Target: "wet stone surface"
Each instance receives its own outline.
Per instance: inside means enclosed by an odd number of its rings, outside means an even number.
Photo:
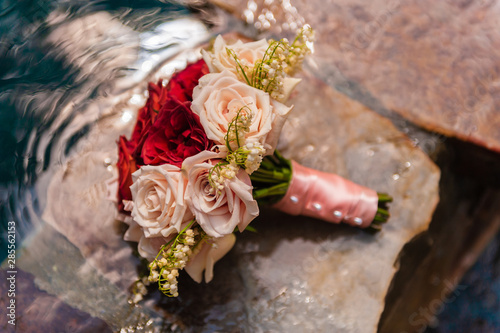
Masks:
[[[112,331],[108,325],[101,319],[91,316],[87,313],[76,309],[70,306],[58,297],[41,290],[36,287],[34,281],[34,276],[21,270],[17,270],[15,276],[15,283],[17,291],[15,307],[17,309],[15,325],[11,325],[7,321],[11,319],[5,315],[8,313],[3,310],[10,306],[8,295],[9,288],[5,282],[0,285],[0,304],[4,313],[0,319],[0,329],[4,332],[26,332],[41,333],[54,331],[55,326],[59,332],[94,332],[111,333]],[[0,278],[4,281],[13,275],[6,270],[0,270]]]
[[[498,15],[500,8],[498,1],[455,1],[379,0],[368,2],[360,0],[298,1],[239,1],[211,0],[211,2],[233,12],[236,16],[262,30],[281,35],[305,23],[311,24],[316,31],[317,41],[313,58],[317,69],[316,74],[331,85],[358,85],[356,89],[372,96],[386,108],[394,111],[424,128],[475,143],[500,152],[500,117],[496,111],[500,105],[499,82],[500,41]]]

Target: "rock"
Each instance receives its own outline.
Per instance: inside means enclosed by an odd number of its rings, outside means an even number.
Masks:
[[[500,164],[500,156],[494,152],[457,140],[447,140],[437,161],[441,169],[440,192],[440,200],[427,233],[420,235],[405,246],[400,256],[400,269],[394,279],[386,299],[386,306],[379,325],[379,332],[423,332],[427,324],[439,331],[447,331],[446,322],[443,326],[433,317],[440,315],[447,306],[465,312],[474,307],[483,308],[491,305],[487,299],[475,295],[476,303],[472,305],[467,298],[474,293],[467,285],[467,278],[463,276],[471,267],[500,229],[500,178],[498,171]],[[479,289],[493,289],[496,285],[489,280],[487,271],[499,269],[493,265],[476,266],[468,273],[469,277],[479,270],[483,271],[480,277],[485,280],[481,284],[476,283]],[[454,325],[468,326],[473,320],[467,321],[458,317],[452,321]],[[484,254],[480,260],[485,260]]]
[[[193,331],[208,330],[232,331],[245,326],[250,331],[277,331],[298,332],[314,329],[322,331],[351,332],[375,332],[384,306],[385,295],[397,269],[397,258],[404,244],[426,229],[438,199],[437,190],[439,171],[431,161],[388,121],[360,104],[335,91],[311,76],[305,75],[299,88],[290,101],[295,107],[283,131],[280,144],[283,153],[305,165],[329,172],[335,172],[356,182],[395,196],[391,208],[392,217],[381,233],[373,236],[357,229],[299,217],[292,217],[264,208],[255,224],[258,234],[242,233],[230,254],[216,265],[214,282],[197,285],[185,275],[181,275],[179,299],[170,299],[154,294],[153,303],[145,302],[146,309],[156,303],[160,305],[168,323]],[[120,240],[121,230],[111,222],[116,213],[114,205],[105,201],[105,181],[113,176],[104,162],[107,157],[116,160],[115,140],[123,129],[118,121],[120,112],[107,117],[95,127],[76,156],[54,176],[50,189],[45,219],[79,248],[86,261],[101,275],[124,291],[136,272],[130,246]],[[73,292],[86,294],[77,283]],[[66,287],[54,288],[62,293]],[[114,318],[114,326],[122,320]],[[75,271],[76,279],[81,272]]]
[[[296,331],[375,332],[385,303],[385,296],[398,265],[398,256],[403,246],[427,227],[438,199],[437,191],[439,171],[422,152],[412,146],[406,137],[394,129],[390,122],[311,77],[305,77],[290,103],[296,105],[283,132],[281,143],[283,153],[305,165],[329,172],[335,172],[358,183],[392,195],[395,199],[391,207],[392,217],[381,233],[373,236],[356,229],[328,224],[305,218],[294,218],[276,213],[264,217],[257,226],[259,233],[248,238],[253,249],[239,267],[243,268],[245,280],[270,299],[252,299],[254,292],[247,298],[254,315],[250,325],[254,325],[256,330]],[[244,240],[239,246],[249,248]]]
[[[94,332],[111,333],[112,331],[108,325],[102,320],[91,316],[87,313],[76,309],[70,306],[59,298],[44,291],[39,290],[34,283],[34,276],[19,269],[15,274],[15,286],[14,290],[15,296],[7,297],[9,293],[9,284],[3,283],[0,287],[3,296],[0,301],[3,310],[10,306],[10,299],[15,299],[15,325],[6,322],[11,320],[6,315],[9,311],[4,312],[4,315],[0,321],[0,326],[3,332],[27,332],[38,333],[51,332],[56,329],[60,332]],[[0,276],[3,281],[13,276],[9,271],[1,269]]]
[[[498,92],[500,69],[497,65],[500,60],[500,42],[497,1],[453,1],[437,2],[429,0],[361,1],[336,0],[324,1],[243,1],[209,0],[259,28],[281,35],[288,30],[306,23],[311,24],[316,31],[317,40],[314,59],[317,65],[317,76],[333,84],[339,83],[334,78],[344,77],[357,84],[385,106],[427,129],[475,143],[500,152],[500,117],[496,111],[500,104]]]

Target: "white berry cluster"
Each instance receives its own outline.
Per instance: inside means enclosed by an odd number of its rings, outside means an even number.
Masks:
[[[284,84],[285,72],[288,66],[286,59],[288,52],[289,51],[277,45],[275,55],[277,59],[271,61],[262,65],[262,69],[263,77],[258,86],[258,88],[263,90],[269,93],[271,97],[276,100],[283,100],[284,96]],[[281,42],[275,42],[279,44]]]
[[[140,279],[136,281],[133,287],[132,294],[132,298],[128,301],[135,304],[136,304],[141,301],[146,294],[147,294],[147,290],[146,288],[149,284],[149,280],[145,277],[142,278],[144,279]]]
[[[209,182],[211,186],[209,190],[212,195],[218,193],[224,189],[224,184],[226,180],[231,179],[235,177],[239,169],[238,165],[234,163],[221,162],[212,167],[209,173]]]
[[[255,139],[247,139],[246,136],[249,132],[253,116],[249,108],[246,106],[241,108],[236,116],[229,125],[226,137],[226,145],[229,151],[229,153],[226,159],[228,163],[225,167],[228,171],[226,174],[230,176],[225,178],[232,178],[238,170],[238,167],[243,167],[249,175],[259,168],[266,150],[262,144]],[[238,138],[237,140],[233,138]]]
[[[176,237],[171,245],[167,247],[163,247],[157,257],[149,266],[150,270],[150,274],[148,278],[149,282],[159,282],[159,289],[168,296],[177,297],[178,295],[178,283],[177,278],[179,275],[179,271],[185,267],[189,259],[196,251],[200,247],[196,246],[200,243],[200,231],[196,228],[190,228],[181,233]]]
[[[245,164],[245,171],[249,174],[251,174],[259,168],[266,150],[260,142],[247,142],[242,148],[242,149],[246,155]]]
[[[246,135],[249,131],[252,119],[252,114],[244,109],[248,107],[243,107],[231,122],[226,135],[226,146],[229,152],[225,160],[216,164],[209,172],[208,176],[211,187],[209,190],[211,195],[217,193],[223,190],[225,181],[234,178],[242,166],[248,174],[251,174],[259,168],[265,154],[266,150],[262,144],[255,140],[247,140]]]
[[[287,66],[284,72],[288,75],[292,75],[301,68],[302,63],[306,55],[310,54],[313,50],[314,34],[314,30],[308,25],[304,25],[298,32],[296,37],[294,41],[288,48],[288,53],[286,59]]]
[[[236,115],[229,124],[227,132],[225,139],[227,148],[231,151],[235,150],[242,146],[245,142],[247,133],[249,133],[253,118],[253,114],[248,106],[244,106],[239,109]]]
[[[295,39],[291,44],[286,38],[277,41],[269,40],[269,46],[261,61],[256,62],[251,74],[251,85],[257,88],[268,92],[272,98],[282,102],[285,96],[285,89],[284,84],[286,76],[292,75],[301,68],[304,57],[312,51],[314,36],[314,32],[309,25],[306,25],[299,30]]]

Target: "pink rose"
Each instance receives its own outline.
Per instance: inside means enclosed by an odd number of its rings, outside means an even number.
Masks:
[[[147,238],[144,233],[143,228],[136,223],[129,215],[124,221],[129,227],[124,235],[124,241],[129,241],[138,242],[138,251],[141,257],[146,258],[149,262],[155,259],[162,246],[170,241],[174,235],[167,238],[165,237],[155,237]]]
[[[200,121],[209,139],[220,145],[224,145],[227,132],[229,125],[241,109],[250,114],[252,118],[249,130],[245,138],[257,141],[264,145],[267,154],[272,154],[276,146],[281,129],[291,108],[269,98],[269,94],[239,81],[234,74],[224,71],[220,73],[204,75],[199,81],[199,85],[194,89],[191,109],[200,117]]]
[[[205,151],[188,158],[183,162],[183,169],[187,173],[188,183],[186,191],[186,201],[191,211],[195,216],[198,223],[209,236],[216,237],[220,237],[232,233],[237,226],[241,233],[252,220],[259,215],[259,210],[257,202],[253,199],[251,182],[248,174],[241,168],[234,178],[228,179],[224,183],[223,189],[218,192],[211,191],[212,187],[208,179],[208,175],[209,171],[222,155],[209,151]]]
[[[212,50],[208,51],[202,50],[203,59],[204,59],[211,73],[221,72],[225,70],[231,71],[233,74],[237,75],[237,65],[233,56],[229,55],[226,48],[230,49],[235,53],[242,65],[252,68],[256,62],[262,60],[263,57],[269,45],[266,39],[262,39],[258,41],[244,43],[240,40],[228,46],[220,34],[215,40]]]
[[[207,65],[211,73],[218,73],[226,70],[232,73],[242,81],[246,82],[232,54],[228,54],[227,49],[232,50],[237,57],[242,67],[246,69],[245,73],[251,82],[255,64],[263,59],[265,53],[270,44],[264,39],[257,41],[249,42],[245,43],[240,40],[232,44],[228,45],[220,34],[215,41],[211,51],[202,50],[203,58]],[[285,77],[283,80],[283,97],[277,101],[282,103],[286,102],[294,88],[300,83],[301,79]]]
[[[192,219],[192,215],[187,209],[184,198],[186,185],[186,181],[183,176],[180,169],[172,165],[166,164],[159,166],[143,166],[138,170],[132,174],[133,183],[130,187],[134,204],[132,210],[132,218],[142,227],[147,238],[158,237],[167,237],[174,233],[180,232],[183,225]]]

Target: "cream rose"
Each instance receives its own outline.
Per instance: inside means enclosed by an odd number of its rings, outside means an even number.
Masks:
[[[174,235],[167,238],[163,237],[157,237],[147,238],[144,234],[143,228],[138,225],[131,217],[124,222],[130,225],[124,235],[124,240],[129,241],[138,242],[138,251],[141,257],[145,258],[149,261],[154,260],[163,245],[169,242]]]
[[[130,187],[134,204],[131,213],[132,217],[143,230],[146,238],[160,237],[167,237],[174,233],[180,232],[184,223],[186,223],[192,219],[192,214],[188,211],[184,198],[186,186],[186,181],[178,167],[166,164],[159,166],[144,166],[132,174],[133,185]]]
[[[203,276],[203,271],[205,272],[204,277],[206,282],[210,282],[213,277],[213,270],[214,264],[228,253],[235,243],[236,237],[232,233],[220,238],[215,238],[212,240],[203,244],[201,250],[196,255],[191,258],[185,268],[185,270],[195,282],[201,283]]]
[[[211,73],[221,72],[227,70],[236,75],[238,74],[237,69],[237,65],[233,56],[229,55],[226,48],[231,49],[236,54],[242,65],[252,68],[256,62],[262,59],[269,45],[267,41],[263,39],[254,42],[244,43],[240,40],[233,44],[227,45],[224,39],[219,35],[214,42],[212,50],[208,51],[202,50],[202,55],[204,60],[208,66]]]
[[[211,51],[202,50],[202,55],[204,60],[208,66],[211,73],[218,73],[226,70],[231,72],[242,81],[245,81],[233,56],[227,53],[227,49],[232,50],[239,60],[239,64],[248,69],[246,74],[251,81],[251,74],[256,63],[262,60],[266,51],[270,44],[264,39],[253,42],[244,43],[240,40],[232,44],[228,45],[220,34],[215,41]],[[300,83],[301,79],[284,77],[283,82],[283,95],[279,102],[283,103],[287,101],[294,88]]]
[[[253,199],[251,182],[247,173],[241,169],[234,178],[228,179],[224,182],[223,189],[217,193],[213,193],[208,177],[209,171],[221,156],[215,152],[203,151],[196,155],[186,159],[183,164],[183,169],[187,173],[188,183],[186,194],[186,201],[191,211],[195,216],[197,222],[209,236],[216,237],[221,237],[232,233],[236,227],[242,232],[252,220],[259,215],[259,210],[257,202]]]
[[[252,116],[252,121],[246,138],[257,141],[264,145],[267,154],[272,154],[276,146],[281,129],[291,108],[271,99],[268,94],[261,90],[252,87],[240,81],[230,71],[224,71],[220,73],[204,75],[199,81],[199,85],[194,89],[191,110],[200,117],[200,121],[209,139],[213,140],[217,144],[224,145],[227,132],[230,123],[242,108]]]

